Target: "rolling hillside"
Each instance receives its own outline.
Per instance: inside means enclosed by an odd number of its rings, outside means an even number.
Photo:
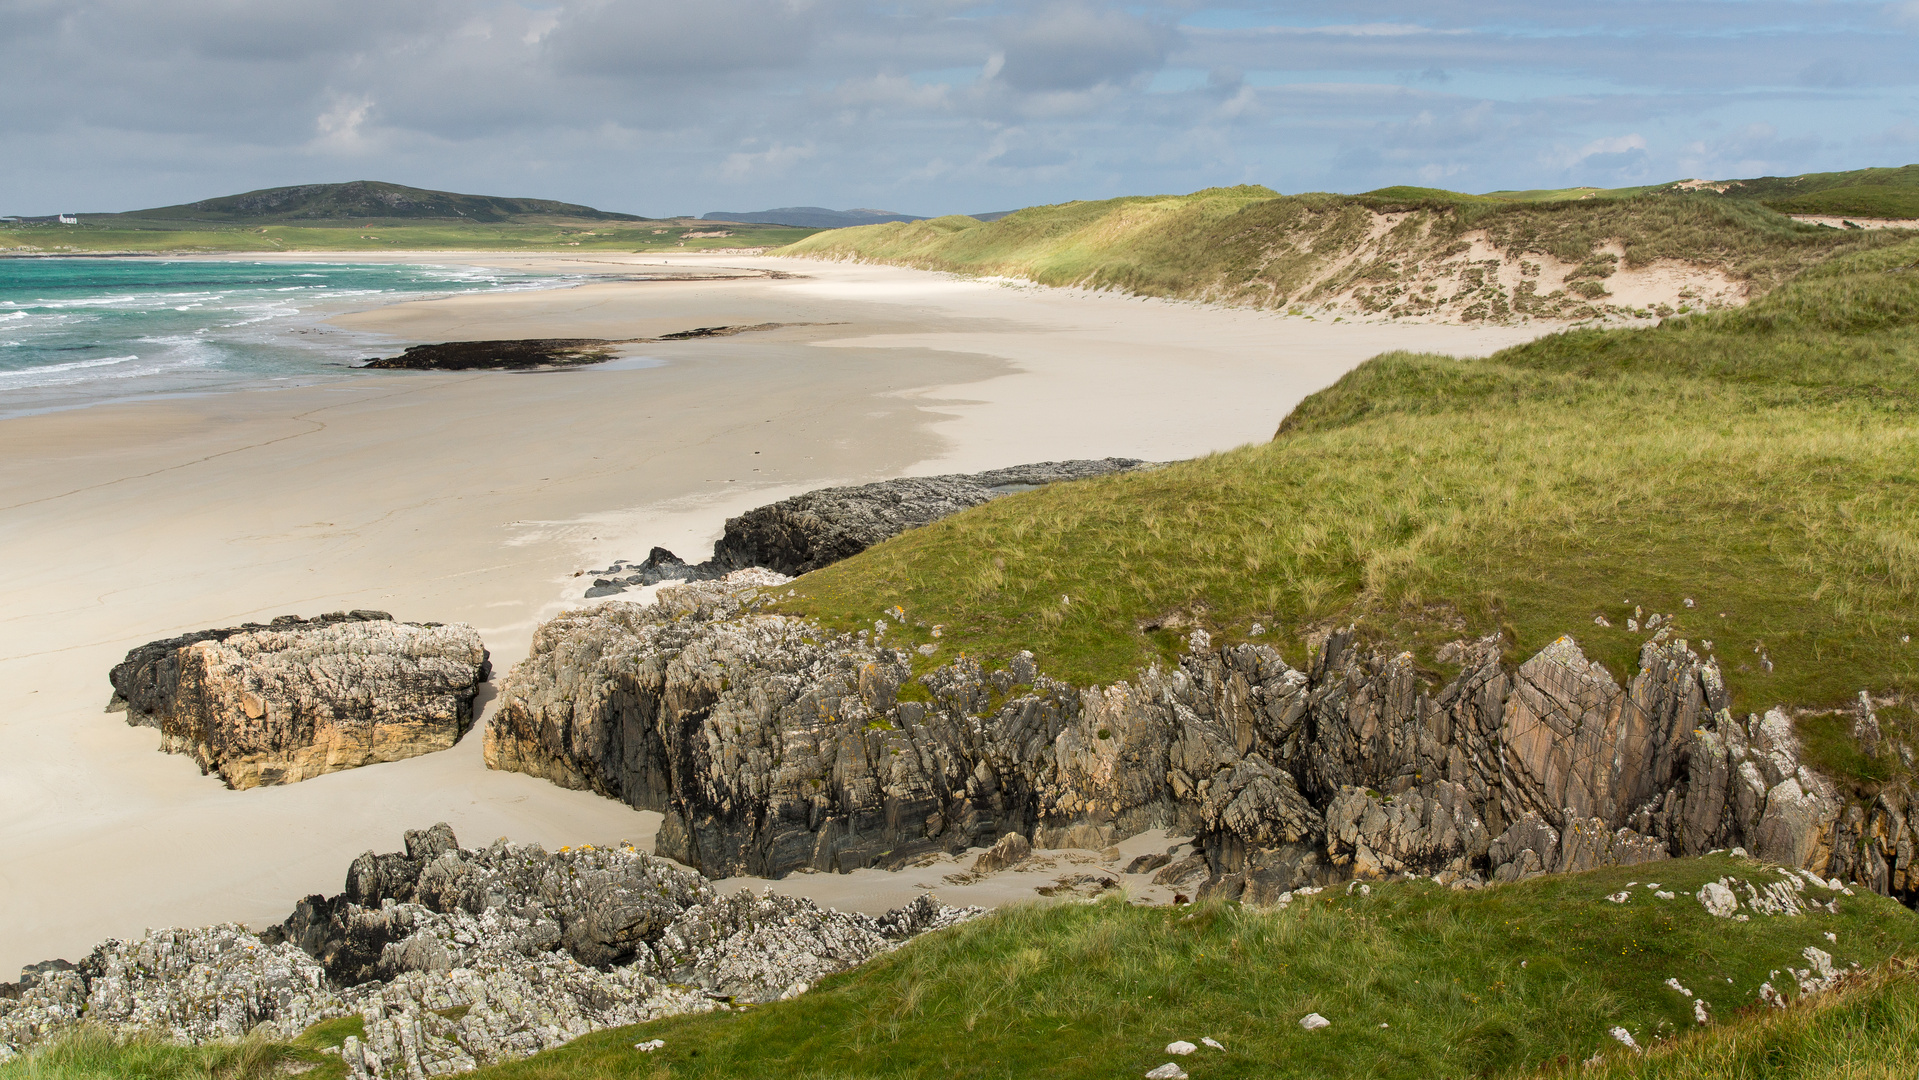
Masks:
[[[52,217],[0,223],[0,255],[201,252],[574,249],[634,252],[758,248],[786,245],[816,232],[811,227],[745,222],[718,222],[687,218],[651,219],[562,202],[433,191],[374,181],[274,188],[171,206],[119,213],[78,214],[79,224],[64,224]]]
[[[640,222],[650,220],[639,216],[602,211],[586,206],[547,200],[462,194],[414,188],[380,181],[356,181],[347,183],[303,185],[266,189],[185,204],[113,214],[84,214],[80,216],[110,223],[212,223],[247,226],[288,223],[421,221],[440,220],[451,222],[546,224],[561,222]]]
[[[779,254],[875,261],[958,273],[1281,310],[1323,318],[1413,318],[1469,322],[1652,317],[1742,304],[1802,269],[1842,252],[1889,243],[1909,233],[1888,229],[1872,235],[1797,222],[1751,200],[1696,193],[1661,193],[1540,201],[1474,196],[1423,188],[1390,188],[1358,196],[1315,194],[1284,196],[1264,187],[1240,186],[1177,196],[1132,197],[1027,208],[990,223],[960,216],[855,228],[814,235]]]

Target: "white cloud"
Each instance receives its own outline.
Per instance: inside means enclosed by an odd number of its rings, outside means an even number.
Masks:
[[[814,145],[791,145],[776,143],[761,152],[733,152],[726,159],[720,170],[721,175],[729,180],[761,179],[783,175],[792,165],[815,156]]]
[[[375,103],[368,96],[342,96],[328,109],[317,117],[315,123],[316,135],[309,145],[312,149],[325,153],[348,155],[364,154],[374,145],[363,129]]]
[[[1793,0],[1663,0],[1656,4],[1522,4],[1514,0],[1370,0],[1363,6],[1260,0],[511,0],[0,0],[0,133],[13,164],[0,172],[0,213],[129,208],[321,178],[329,161],[351,161],[351,173],[440,188],[537,194],[648,214],[768,204],[881,205],[923,214],[1206,186],[1253,177],[1284,190],[1357,190],[1432,179],[1467,190],[1758,174],[1905,162],[1919,81],[1919,1],[1802,4]],[[1223,13],[1239,28],[1196,27]]]

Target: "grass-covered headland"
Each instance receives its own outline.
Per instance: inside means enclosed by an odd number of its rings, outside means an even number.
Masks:
[[[1738,710],[1842,704],[1865,688],[1876,696],[1911,693],[1919,671],[1919,333],[1919,240],[1823,262],[1745,309],[1672,319],[1652,329],[1567,331],[1479,360],[1399,353],[1379,356],[1300,404],[1272,441],[1162,468],[1016,494],[901,536],[801,578],[784,608],[851,629],[900,604],[916,643],[937,643],[936,664],[960,650],[993,661],[1030,648],[1046,672],[1081,684],[1115,680],[1176,654],[1191,626],[1206,627],[1217,642],[1263,637],[1299,666],[1316,631],[1352,623],[1378,644],[1410,648],[1437,673],[1436,646],[1463,636],[1501,633],[1519,658],[1570,632],[1618,677],[1630,678],[1649,629],[1628,626],[1656,612],[1674,616],[1673,634],[1720,658]],[[1893,773],[1897,761],[1858,758],[1836,734],[1808,720],[1814,757],[1837,772]],[[1881,720],[1898,726],[1911,718],[1894,707]]]
[[[1374,886],[1369,893],[1331,891],[1273,910],[1210,903],[1177,908],[1131,906],[1115,896],[1098,903],[1016,907],[922,939],[786,1002],[599,1032],[547,1053],[473,1074],[482,1080],[639,1077],[683,1080],[760,1077],[1134,1078],[1168,1060],[1167,1043],[1209,1037],[1224,1045],[1180,1060],[1194,1080],[1263,1077],[1663,1076],[1906,1077],[1919,1046],[1919,982],[1897,959],[1919,954],[1919,918],[1887,898],[1806,887],[1803,899],[1839,908],[1737,920],[1711,917],[1693,895],[1707,882],[1729,877],[1767,885],[1783,873],[1749,860],[1713,855],[1457,893],[1421,880]],[[338,1061],[312,1051],[349,1033],[350,1019],[310,1034],[303,1047],[165,1049],[144,1043],[121,1053],[85,1037],[0,1068],[0,1079],[266,1077],[292,1059],[318,1062],[315,1078],[337,1071]],[[1834,970],[1864,972],[1851,986],[1804,996],[1792,968],[1818,978],[1808,947],[1828,953]],[[1652,1053],[1642,1058],[1608,1033],[1617,1026]],[[1794,1005],[1782,1010],[1761,1002],[1765,984]],[[1305,1032],[1297,1021],[1315,1011],[1333,1024]],[[1578,1067],[1598,1053],[1610,1063],[1605,1070]],[[125,1067],[134,1058],[178,1064]],[[663,1047],[643,1053],[634,1044],[657,1039]]]

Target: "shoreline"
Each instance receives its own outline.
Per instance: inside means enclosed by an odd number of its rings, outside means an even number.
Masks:
[[[0,972],[152,926],[277,921],[307,892],[338,892],[341,868],[362,850],[392,850],[401,831],[448,820],[465,841],[649,842],[659,817],[526,776],[485,771],[474,732],[449,751],[272,788],[231,793],[184,757],[154,753],[159,736],[105,713],[106,671],[130,646],[185,630],[358,606],[479,627],[501,675],[524,654],[537,624],[583,601],[581,571],[661,545],[698,559],[729,514],[818,487],[1067,458],[1125,456],[1167,461],[1267,438],[1294,403],[1374,354],[1396,347],[1482,355],[1546,329],[1304,322],[1281,315],[1106,295],[1018,290],[918,271],[725,256],[796,276],[679,282],[591,281],[567,288],[401,301],[332,318],[343,327],[427,340],[554,336],[646,337],[645,328],[804,321],[766,334],[644,345],[632,363],[533,374],[388,372],[340,383],[90,408],[0,421],[0,471],[12,496],[1,509],[0,650],[0,885],[13,900],[0,940]],[[788,877],[775,887],[859,909],[936,879],[910,871]],[[554,256],[467,253],[468,264],[525,263]],[[575,271],[588,260],[614,274],[641,261],[561,257]],[[705,256],[646,257],[647,265],[711,266]]]

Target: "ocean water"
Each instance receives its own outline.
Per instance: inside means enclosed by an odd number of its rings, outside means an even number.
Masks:
[[[221,392],[267,384],[285,385],[354,377],[351,368],[369,357],[397,352],[393,339],[323,325],[328,316],[407,298],[562,287],[577,279],[457,265],[379,265],[116,258],[0,258],[0,417],[156,396]]]

